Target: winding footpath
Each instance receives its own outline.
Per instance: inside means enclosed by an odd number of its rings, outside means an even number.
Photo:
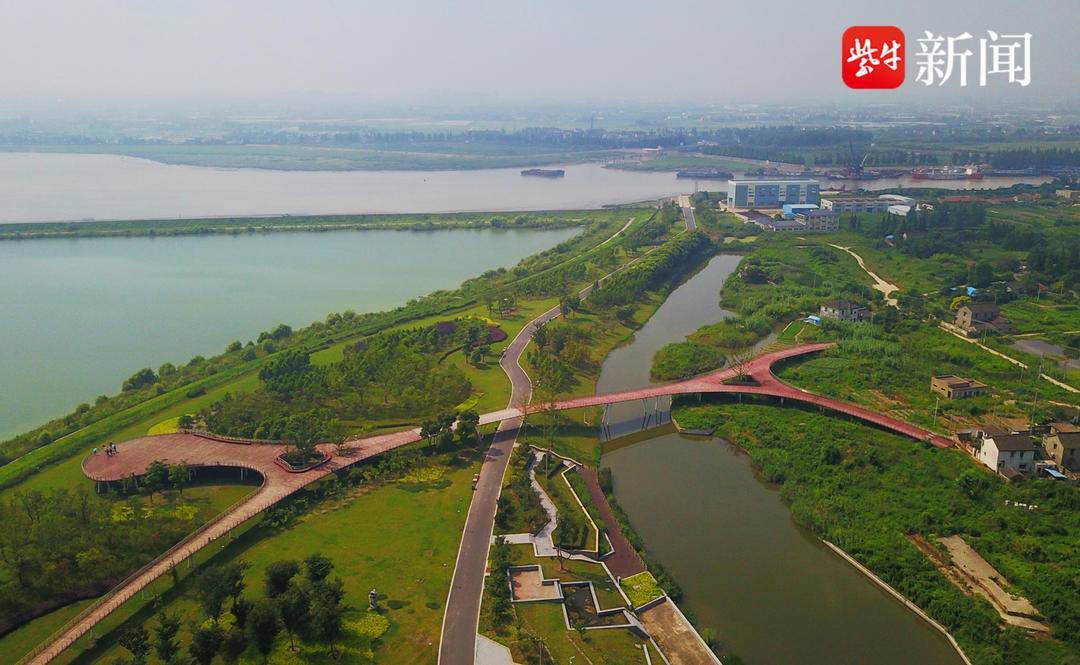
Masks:
[[[867,275],[871,277],[874,282],[872,288],[881,292],[888,305],[898,309],[898,302],[896,298],[891,295],[899,290],[899,286],[886,281],[867,267],[862,257],[847,247],[829,243],[830,246],[843,251],[852,256]]]

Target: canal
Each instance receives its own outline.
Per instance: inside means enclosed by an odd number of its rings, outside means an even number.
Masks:
[[[753,665],[806,665],[850,663],[899,664],[903,663],[952,664],[962,662],[942,635],[831,552],[809,532],[795,524],[777,489],[756,478],[747,455],[735,446],[716,438],[686,437],[662,428],[657,434],[627,446],[617,439],[605,443],[602,465],[612,468],[616,496],[652,554],[673,574],[685,591],[681,605],[697,617],[699,628],[715,628],[726,649]],[[720,255],[674,292],[629,344],[614,351],[604,362],[598,384],[598,393],[648,385],[652,355],[664,344],[680,340],[698,327],[732,314],[719,308],[718,295],[724,280],[735,269],[740,257]],[[644,412],[641,402],[612,406],[607,417],[614,435],[640,429]]]

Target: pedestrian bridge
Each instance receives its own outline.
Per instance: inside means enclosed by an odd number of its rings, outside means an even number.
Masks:
[[[182,433],[143,437],[119,444],[115,455],[90,455],[81,464],[86,477],[103,483],[143,474],[151,462],[159,460],[172,465],[183,461],[191,467],[235,467],[259,472],[264,482],[258,491],[173,547],[168,552],[124,580],[109,594],[66,623],[41,646],[19,662],[40,665],[46,664],[135,594],[210,543],[309,484],[337,470],[420,440],[419,428],[349,440],[339,447],[323,443],[319,449],[332,456],[330,462],[305,472],[289,473],[274,462],[288,447],[282,444],[240,443],[199,433]],[[822,351],[830,344],[805,344],[762,354],[738,368],[723,369],[687,380],[634,390],[557,401],[553,407],[560,410],[599,406],[674,395],[719,393],[761,395],[810,404],[855,418],[894,432],[944,448],[952,444],[947,438],[914,425],[850,403],[818,395],[783,383],[771,372],[774,363]],[[534,403],[522,408],[509,408],[481,415],[480,424],[493,423],[547,410],[551,404]]]

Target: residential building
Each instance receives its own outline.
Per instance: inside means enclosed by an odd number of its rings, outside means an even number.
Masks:
[[[954,375],[943,375],[931,377],[931,389],[949,399],[956,399],[980,396],[988,393],[988,386],[978,381],[964,378]]]
[[[1055,433],[1043,438],[1044,447],[1049,455],[1060,467],[1074,471],[1080,471],[1080,431]]]
[[[819,311],[821,316],[831,318],[850,321],[860,321],[870,317],[869,309],[865,306],[851,301],[840,299],[825,302],[820,305]]]
[[[895,204],[893,205],[889,205],[886,209],[889,214],[895,215],[902,216],[906,217],[910,212],[912,208],[911,206],[902,204]]]
[[[983,333],[998,334],[1010,334],[1015,332],[1015,328],[1009,320],[1001,315],[998,305],[994,303],[970,303],[958,308],[955,321],[955,325],[971,336]]]
[[[727,181],[727,204],[729,208],[779,208],[786,204],[820,204],[820,185],[818,181],[809,179],[747,180],[742,178]]]
[[[1029,434],[1010,434],[983,439],[978,456],[979,461],[991,469],[1008,476],[1008,471],[1026,473],[1034,470],[1035,444]]]
[[[836,198],[834,199],[821,199],[821,206],[823,210],[831,210],[837,213],[862,213],[883,212],[887,210],[890,205],[890,201],[877,198]]]
[[[1058,189],[1055,193],[1057,197],[1075,201],[1080,199],[1080,189]]]

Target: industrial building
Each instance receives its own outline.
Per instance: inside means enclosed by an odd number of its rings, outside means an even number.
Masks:
[[[795,214],[796,221],[802,222],[808,231],[838,231],[840,227],[840,217],[838,213],[826,210],[815,209],[811,210],[801,211]]]
[[[815,204],[805,203],[787,203],[782,206],[783,215],[785,219],[795,219],[798,213],[801,213],[813,210],[819,210],[819,206]]]
[[[810,179],[781,179],[779,180],[729,180],[727,184],[727,204],[729,208],[779,208],[786,204],[820,204],[820,185],[818,181]]]
[[[876,198],[838,198],[836,199],[821,199],[821,206],[823,210],[831,210],[838,213],[862,213],[883,212],[887,210],[891,202],[889,201]]]

